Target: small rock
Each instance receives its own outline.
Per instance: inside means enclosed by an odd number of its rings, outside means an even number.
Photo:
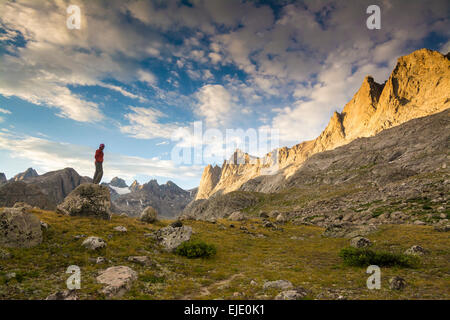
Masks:
[[[352,238],[350,242],[350,245],[355,248],[364,248],[368,247],[372,245],[372,243],[369,239],[362,237],[354,237],[356,238]]]
[[[97,250],[103,248],[104,248],[107,246],[106,242],[102,239],[98,237],[90,236],[92,237],[88,237],[87,239],[83,241],[82,246],[90,250]]]
[[[118,226],[114,227],[114,230],[120,232],[125,233],[127,232],[127,228],[123,226]]]
[[[251,287],[252,286],[257,286],[258,285],[256,281],[252,280],[250,282]]]
[[[289,219],[288,220],[288,215],[285,213],[280,213],[276,218],[276,222],[281,223],[286,223]]]
[[[154,266],[155,264],[154,262],[150,260],[147,256],[130,256],[129,258],[128,256],[128,261],[132,262],[145,266]]]
[[[406,284],[406,280],[398,276],[396,276],[389,279],[390,290],[401,290],[405,288]]]
[[[103,257],[97,257],[95,261],[96,264],[101,264],[106,263],[106,259]]]
[[[228,220],[233,221],[242,221],[246,219],[246,217],[243,213],[239,211],[235,211],[229,215]]]
[[[96,278],[97,282],[107,285],[102,291],[106,296],[111,297],[120,297],[124,295],[131,288],[132,284],[137,278],[137,273],[129,267],[125,266],[118,266],[114,267],[111,267],[100,273],[100,275]]]
[[[183,225],[181,221],[179,220],[176,221],[169,225],[172,227],[175,228],[181,228]]]
[[[405,251],[405,254],[410,255],[423,255],[427,253],[427,251],[422,247],[418,245],[415,245]]]
[[[308,294],[307,290],[306,290],[303,288],[296,288],[296,289],[284,291],[278,294],[275,298],[275,300],[299,300],[305,298]]]
[[[436,225],[434,226],[434,230],[440,232],[446,232],[450,231],[450,225],[448,224],[446,225]]]
[[[74,238],[74,239],[78,240],[79,239],[84,238],[87,236],[83,234],[79,235],[75,235]]]
[[[9,252],[5,250],[0,248],[0,260],[6,260],[12,258],[12,254]]]
[[[48,230],[49,226],[46,222],[40,221],[41,228],[45,230]]]
[[[9,280],[16,278],[16,273],[14,272],[10,272],[12,273],[7,273],[5,276],[6,279]]]
[[[414,223],[414,225],[426,225],[426,223],[422,221],[418,220],[415,220]]]
[[[30,205],[24,202],[16,202],[13,206],[13,208],[24,208],[26,210],[30,210],[34,208]]]
[[[76,294],[75,290],[65,290],[63,291],[59,291],[52,294],[48,296],[45,300],[78,300],[78,296]]]
[[[277,280],[275,281],[269,281],[264,283],[263,287],[265,290],[268,289],[272,288],[276,289],[287,290],[293,288],[293,286],[291,282],[286,280]]]
[[[261,212],[259,215],[259,217],[264,218],[269,218],[269,215],[265,212]]]
[[[263,227],[268,228],[276,228],[276,227],[272,222],[268,221],[263,221]]]

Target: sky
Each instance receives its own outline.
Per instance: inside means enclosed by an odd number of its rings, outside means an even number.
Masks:
[[[314,138],[324,129],[334,111],[341,111],[360,86],[365,76],[370,75],[380,84],[387,80],[399,57],[424,47],[446,53],[450,51],[450,2],[445,0],[318,1],[247,1],[227,0],[143,1],[16,0],[0,2],[0,170],[9,178],[29,167],[35,168],[39,174],[72,166],[80,175],[94,176],[94,152],[100,143],[105,143],[104,182],[118,175],[130,184],[135,179],[142,183],[156,178],[160,184],[170,180],[187,189],[198,186],[203,169],[208,163],[221,165],[237,146],[247,152],[250,143],[243,135],[228,139],[228,130],[253,130],[259,139],[254,154],[260,156],[276,147],[289,146]],[[380,29],[367,29],[367,6],[376,4],[380,9]],[[80,8],[80,29],[68,27],[68,18],[73,24],[73,11],[66,11],[71,4]],[[268,143],[262,143],[265,131]]]

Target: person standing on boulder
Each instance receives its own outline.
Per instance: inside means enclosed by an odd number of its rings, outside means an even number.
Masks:
[[[103,174],[103,170],[102,166],[104,155],[103,151],[105,147],[105,145],[104,144],[100,144],[99,149],[96,150],[95,157],[95,173],[93,179],[93,183],[95,184],[99,184],[102,178]]]

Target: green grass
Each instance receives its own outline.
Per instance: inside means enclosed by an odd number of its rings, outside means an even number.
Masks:
[[[412,268],[416,268],[419,264],[419,259],[414,256],[409,256],[404,254],[394,253],[382,251],[376,251],[369,249],[357,248],[349,247],[341,250],[339,255],[343,260],[346,265],[360,267],[366,267],[370,265],[376,265],[380,267],[391,267]]]
[[[50,228],[45,232],[42,244],[33,248],[1,248],[12,254],[11,258],[0,261],[0,299],[45,299],[49,294],[66,289],[67,267],[74,264],[80,267],[82,279],[81,288],[77,293],[80,299],[106,299],[101,290],[103,286],[95,281],[99,272],[111,266],[128,266],[138,273],[138,279],[121,299],[272,299],[280,292],[263,290],[263,282],[283,279],[310,290],[312,299],[329,290],[342,289],[348,299],[450,299],[448,284],[450,280],[450,234],[436,231],[427,226],[405,225],[379,226],[379,232],[367,236],[374,244],[373,249],[377,252],[403,252],[417,243],[431,252],[422,258],[417,268],[382,267],[382,290],[368,290],[365,284],[368,276],[363,269],[344,264],[339,254],[342,249],[348,247],[349,239],[321,237],[324,229],[316,226],[285,224],[282,231],[263,228],[260,220],[254,219],[238,222],[219,219],[216,224],[199,221],[183,221],[185,225],[191,226],[193,230],[192,242],[200,241],[216,247],[216,254],[206,259],[191,259],[161,250],[154,239],[145,235],[167,225],[173,221],[161,221],[155,224],[147,224],[133,218],[114,216],[109,222],[85,217],[66,217],[50,211],[33,210],[39,219],[49,224]],[[100,252],[90,252],[80,245],[85,238],[74,239],[79,234],[102,237],[107,243],[107,247]],[[394,275],[402,276],[409,284],[401,293],[389,290],[387,279]],[[156,264],[149,266],[144,266],[128,261],[128,256],[147,256]],[[99,255],[112,262],[96,265],[95,260]],[[125,226],[129,232],[123,233],[115,232],[113,228],[119,225]],[[6,273],[16,272],[16,278],[6,281]],[[242,232],[241,226],[246,227],[251,234]],[[253,236],[262,233],[266,238]],[[251,280],[256,281],[257,285],[250,285]],[[239,297],[232,296],[239,291]],[[302,239],[293,240],[294,236]]]

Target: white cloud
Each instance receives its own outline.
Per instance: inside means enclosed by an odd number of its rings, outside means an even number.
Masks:
[[[11,111],[1,108],[0,109],[0,113],[7,114],[11,114]]]
[[[134,138],[141,139],[166,138],[167,139],[171,138],[173,132],[181,127],[173,123],[169,123],[165,124],[160,122],[160,120],[167,117],[165,114],[158,110],[151,108],[134,107],[130,106],[131,111],[124,116],[130,124],[120,126],[120,131]]]
[[[198,104],[195,113],[205,119],[207,125],[216,126],[226,125],[232,116],[234,110],[231,96],[227,89],[221,85],[205,85],[199,89],[196,95],[198,100]]]

